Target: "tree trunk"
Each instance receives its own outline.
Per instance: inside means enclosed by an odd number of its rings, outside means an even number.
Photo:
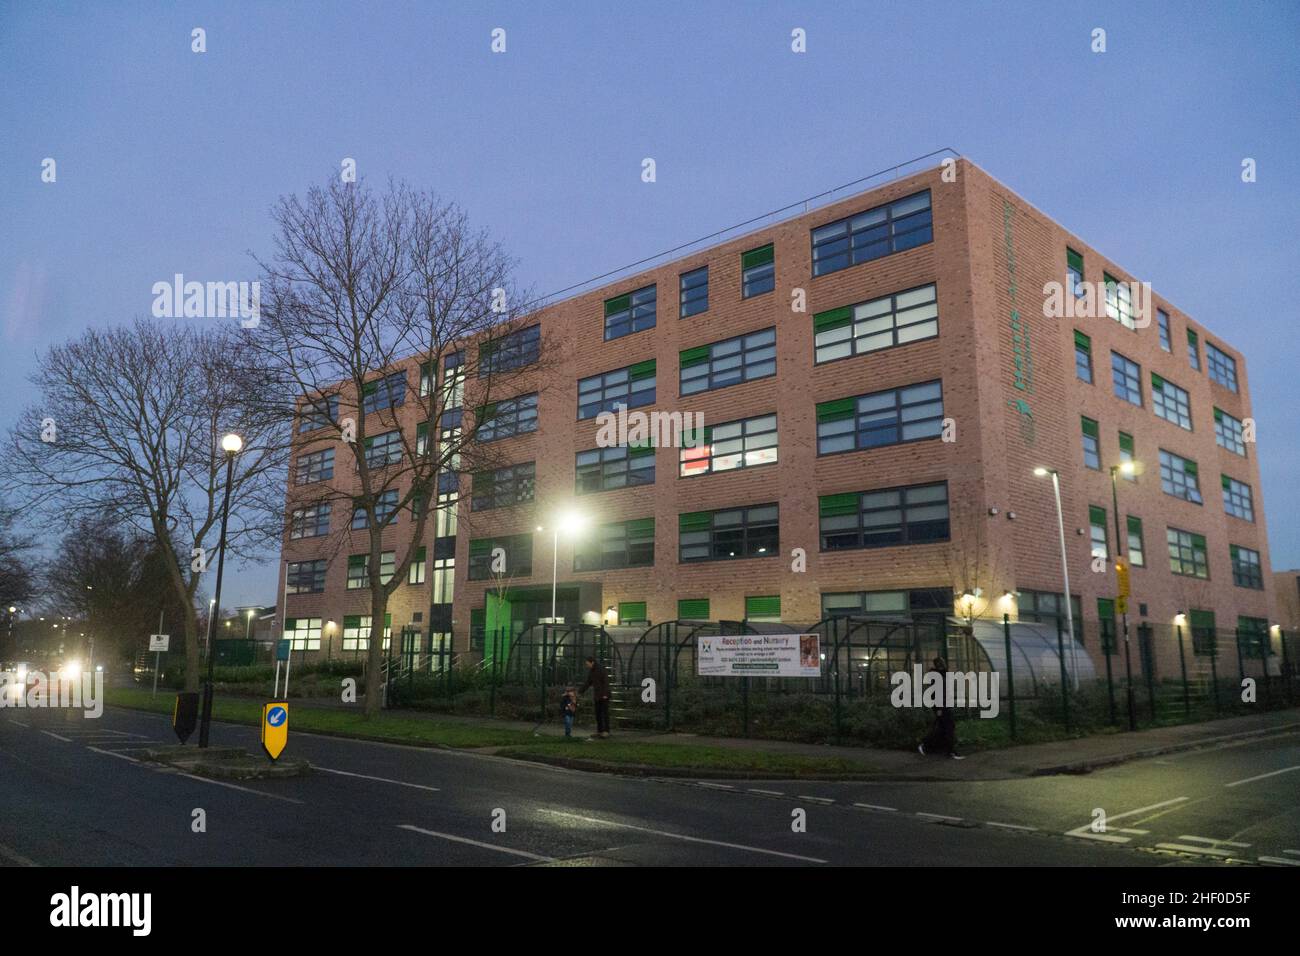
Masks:
[[[364,713],[367,718],[376,716],[379,712],[382,700],[381,674],[384,656],[383,647],[383,634],[388,594],[384,586],[377,583],[378,576],[376,571],[376,583],[372,584],[371,597],[372,622],[370,632],[367,659],[366,688]]]

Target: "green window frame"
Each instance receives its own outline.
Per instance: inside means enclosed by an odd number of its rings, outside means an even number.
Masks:
[[[819,542],[821,551],[854,550],[940,542],[950,539],[950,517],[947,482],[932,483],[819,496]]]
[[[1159,342],[1161,349],[1167,352],[1172,352],[1170,326],[1170,321],[1168,313],[1162,309],[1157,309],[1157,321]]]
[[[1209,580],[1208,559],[1205,536],[1171,527],[1166,530],[1171,574]]]
[[[1236,480],[1225,474],[1221,476],[1221,484],[1224,510],[1226,514],[1253,523],[1254,519],[1253,510],[1253,497],[1250,485]]]
[[[655,327],[656,321],[657,287],[655,283],[630,292],[604,301],[604,339],[608,341]]]
[[[1153,411],[1156,416],[1177,425],[1182,428],[1189,431],[1193,430],[1189,393],[1182,388],[1158,375],[1153,373],[1151,377]]]
[[[1187,337],[1189,364],[1192,369],[1198,371],[1201,369],[1201,363],[1198,337],[1196,332],[1189,327],[1187,330]]]
[[[679,514],[679,562],[686,563],[779,556],[779,507],[775,502],[721,510]]]
[[[506,561],[503,577],[510,578],[532,576],[531,564],[533,545],[533,535],[529,533],[488,538],[470,539],[469,546],[468,580],[490,580],[499,576],[491,570],[493,549],[499,547],[505,551]]]
[[[1108,273],[1104,273],[1105,299],[1106,309],[1108,316],[1130,330],[1135,330],[1135,322],[1130,284],[1117,279]]]
[[[1199,485],[1199,471],[1197,462],[1160,448],[1159,453],[1161,484],[1163,492],[1172,496],[1199,505],[1204,503]]]
[[[372,615],[345,615],[343,619],[342,638],[342,650],[358,652],[368,650],[370,632],[372,628]],[[386,651],[391,645],[392,613],[385,613],[383,639],[383,647]]]
[[[774,245],[770,243],[742,254],[742,298],[748,298],[771,292],[775,288],[774,271]]]
[[[647,603],[642,601],[619,602],[617,609],[619,624],[624,625],[632,621],[648,623],[647,610]]]
[[[692,599],[679,599],[677,603],[677,616],[679,620],[693,620],[706,621],[711,620],[710,613],[710,598],[694,598]]]
[[[1067,246],[1066,250],[1067,272],[1070,288],[1076,298],[1082,298],[1085,294],[1083,287],[1085,279],[1083,255]]]
[[[706,265],[679,275],[680,318],[685,318],[708,311],[708,289],[709,267]]]
[[[1216,444],[1235,454],[1246,457],[1246,445],[1244,437],[1244,423],[1238,419],[1215,406],[1213,412],[1214,416]]]
[[[603,412],[615,412],[620,405],[630,409],[656,403],[657,368],[655,359],[649,359],[632,365],[580,379],[578,383],[578,421],[596,417]]]
[[[1205,655],[1213,656],[1217,654],[1217,629],[1214,611],[1199,609],[1190,609],[1190,624],[1193,654],[1200,656]]]
[[[811,229],[811,254],[814,277],[828,274],[865,262],[928,243],[933,240],[933,224],[930,193],[928,189]]]
[[[1133,436],[1120,430],[1118,434],[1119,456],[1121,463],[1132,463],[1136,462],[1135,444]],[[1136,473],[1127,474],[1120,472],[1127,481],[1136,481]]]
[[[474,474],[472,488],[471,511],[482,511],[516,506],[534,501],[536,480],[535,473],[535,462],[530,461],[506,466],[490,471],[482,471]]]
[[[1262,659],[1267,656],[1270,649],[1270,643],[1268,635],[1269,624],[1267,618],[1261,618],[1239,615],[1237,621],[1237,641],[1240,654],[1246,658],[1255,658]]]
[[[813,316],[815,362],[819,364],[896,347],[937,337],[938,329],[937,286],[931,283],[888,295],[819,313]]]
[[[1128,515],[1126,519],[1127,543],[1129,562],[1132,567],[1145,567],[1145,553],[1142,522],[1139,517]]]
[[[287,617],[285,620],[283,638],[291,641],[291,650],[319,650],[321,641],[322,618],[315,618]]]
[[[745,596],[745,619],[749,620],[779,622],[781,617],[781,595],[775,595]]]
[[[776,413],[708,426],[689,435],[679,452],[679,477],[684,478],[778,463],[778,434]]]
[[[1205,344],[1205,349],[1207,362],[1208,376],[1211,380],[1235,393],[1238,391],[1237,369],[1235,359],[1218,348],[1211,342],[1207,340]]]
[[[1090,552],[1093,557],[1099,557],[1109,560],[1109,550],[1107,520],[1107,513],[1105,508],[1093,505],[1089,505],[1089,522]]]
[[[1081,416],[1082,445],[1084,465],[1091,470],[1101,470],[1100,441],[1099,422],[1085,416]]]
[[[585,450],[575,454],[575,494],[581,495],[655,483],[655,448],[649,442],[625,446],[614,446]]]
[[[495,441],[533,432],[537,429],[538,413],[538,393],[532,393],[480,406],[477,416],[478,425],[476,436],[480,442]]]
[[[1076,378],[1088,384],[1094,384],[1094,376],[1091,349],[1091,341],[1089,336],[1075,329],[1074,335]]]
[[[1104,598],[1098,597],[1097,602],[1098,616],[1100,628],[1100,636],[1103,653],[1108,654],[1114,653],[1115,645],[1116,624],[1115,619],[1115,601],[1110,598]]]
[[[1264,590],[1261,554],[1256,550],[1236,545],[1230,545],[1230,556],[1232,565],[1233,581],[1235,586],[1257,590]]]
[[[941,379],[903,387],[816,404],[818,455],[838,454],[940,437],[943,429],[944,411]]]
[[[427,553],[426,546],[420,546],[415,553],[408,568],[408,585],[421,585],[426,582],[427,564]]]
[[[575,545],[573,557],[573,568],[575,572],[601,571],[653,566],[655,555],[655,519],[650,517],[602,524]]]
[[[1141,366],[1119,353],[1112,350],[1111,357],[1113,393],[1116,397],[1142,408],[1143,402],[1141,384]]]
[[[776,328],[771,327],[748,334],[680,351],[679,357],[680,395],[685,396],[776,375]]]

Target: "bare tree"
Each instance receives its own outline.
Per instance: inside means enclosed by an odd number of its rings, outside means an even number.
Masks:
[[[382,195],[361,184],[335,181],[281,201],[272,210],[278,229],[273,257],[259,263],[264,271],[261,323],[244,334],[257,362],[279,386],[273,397],[279,414],[297,421],[298,451],[336,448],[336,480],[290,490],[288,511],[328,503],[354,520],[342,521],[324,544],[331,560],[352,549],[364,526],[371,619],[366,670],[376,681],[382,662],[382,637],[389,596],[403,582],[425,536],[426,524],[439,509],[453,507],[439,496],[439,475],[486,468],[498,460],[486,438],[516,407],[498,402],[543,389],[541,340],[526,312],[525,296],[513,283],[514,262],[485,233],[471,229],[465,212],[433,194],[392,183]],[[407,513],[415,526],[408,546],[397,555],[387,580],[381,567],[383,532]],[[364,712],[374,715],[381,702],[370,683]],[[422,361],[418,386],[406,375],[412,356]],[[352,481],[339,472],[343,463],[351,463]]]
[[[37,574],[33,562],[34,542],[31,536],[22,532],[18,525],[18,509],[0,504],[0,615],[8,616],[10,605],[26,605],[35,593]]]
[[[278,492],[287,440],[285,422],[267,414],[254,395],[260,380],[246,374],[239,343],[224,329],[203,329],[139,319],[132,326],[87,331],[79,338],[47,350],[30,379],[40,397],[11,431],[4,481],[31,508],[64,526],[85,516],[108,516],[149,536],[163,560],[168,580],[184,612],[187,690],[197,690],[199,666],[198,623],[194,603],[218,534],[226,468],[220,440],[224,432],[236,431],[244,440],[231,487],[231,520],[226,544],[236,556],[247,555],[259,541],[278,536],[279,507],[267,510]]]

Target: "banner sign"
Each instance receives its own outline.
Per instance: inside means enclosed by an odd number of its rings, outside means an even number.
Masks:
[[[748,634],[699,636],[697,648],[697,674],[701,676],[816,677],[820,676],[821,662],[819,634]]]

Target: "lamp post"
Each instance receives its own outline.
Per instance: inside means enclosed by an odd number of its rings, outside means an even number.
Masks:
[[[585,527],[586,519],[582,514],[572,511],[567,511],[557,516],[553,528],[553,570],[552,593],[552,607],[551,622],[555,624],[557,615],[558,571],[558,545],[560,533],[563,530],[567,536],[573,537]],[[536,530],[545,531],[544,527],[539,525]]]
[[[8,633],[7,650],[14,654],[15,657],[18,656],[16,650],[13,646],[13,629],[14,621],[19,609],[11,604],[8,608]]]
[[[218,563],[212,610],[209,615],[207,631],[208,661],[207,677],[204,687],[204,694],[201,718],[199,748],[208,747],[213,699],[214,659],[213,646],[215,617],[219,608],[224,564],[224,551],[226,539],[234,461],[243,445],[241,436],[230,432],[221,439],[221,446],[227,457],[226,481],[218,546]]]
[[[246,613],[247,620],[246,625],[246,641],[251,638],[251,621],[255,610],[250,608]]]
[[[1073,629],[1072,606],[1069,581],[1067,553],[1060,490],[1059,474],[1057,470],[1038,466],[1033,472],[1037,477],[1051,476],[1057,517],[1064,590],[1064,599],[1067,627],[1070,637],[1070,653],[1073,688],[1078,689],[1078,679],[1076,642]]]
[[[1127,569],[1122,556],[1126,547],[1126,537],[1122,536],[1117,496],[1117,475],[1122,472],[1127,475],[1133,474],[1136,469],[1134,461],[1126,461],[1118,465],[1114,465],[1109,468],[1112,490],[1112,500],[1116,537],[1115,550],[1115,560],[1117,579],[1117,598],[1118,596],[1118,579],[1121,567]],[[1126,698],[1130,731],[1136,731],[1135,703],[1132,682],[1130,644],[1127,620],[1127,596],[1121,602],[1121,607],[1126,685]]]

